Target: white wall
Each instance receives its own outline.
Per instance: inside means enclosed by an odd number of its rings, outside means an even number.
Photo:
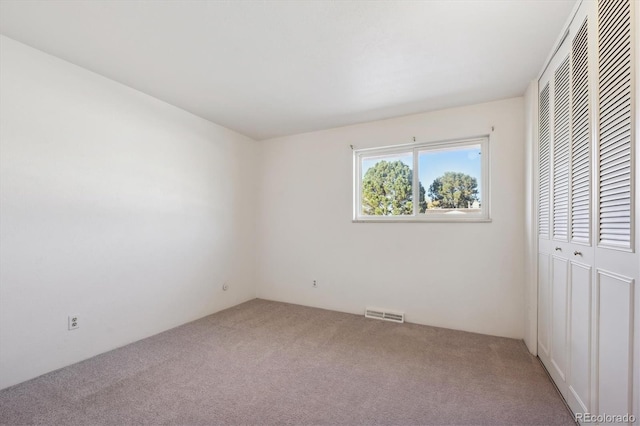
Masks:
[[[268,140],[260,143],[259,154],[261,166],[258,211],[258,253],[257,257],[258,297],[362,314],[367,305],[406,311],[407,321],[502,336],[522,338],[524,317],[525,152],[524,105],[522,97],[501,101]],[[413,137],[420,142],[471,136],[491,133],[491,206],[493,223],[352,223],[352,144],[357,148],[381,146],[411,142]],[[319,287],[313,289],[311,282],[318,279]]]
[[[0,103],[0,389],[10,385],[159,332],[255,297],[253,236],[255,142],[247,138],[129,88],[1,36]],[[67,315],[80,315],[80,329],[67,332]],[[220,290],[226,279],[231,286],[228,292]]]
[[[361,314],[366,305],[402,310],[412,322],[519,338],[527,335],[524,328],[525,296],[525,130],[523,98],[518,98],[269,140],[259,143],[98,75],[0,35],[0,389],[253,298],[260,297]],[[349,145],[361,148],[419,141],[433,141],[491,133],[492,223],[422,223],[404,224],[352,223],[352,152]],[[79,314],[81,329],[67,332],[67,315]],[[226,280],[231,288],[225,293],[220,288]]]

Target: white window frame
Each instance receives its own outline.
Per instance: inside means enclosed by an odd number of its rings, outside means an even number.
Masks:
[[[469,138],[441,141],[417,143],[353,150],[353,222],[361,223],[380,222],[490,222],[490,138],[488,134]],[[481,145],[481,177],[480,188],[482,196],[481,211],[461,214],[444,213],[440,214],[433,211],[426,214],[418,214],[419,188],[418,153],[426,151],[437,151],[464,147],[471,145]],[[362,171],[362,160],[373,156],[402,154],[413,152],[413,189],[414,209],[412,215],[383,216],[361,215]]]

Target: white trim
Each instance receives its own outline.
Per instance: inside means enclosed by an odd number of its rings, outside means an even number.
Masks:
[[[416,200],[416,193],[414,190],[413,196],[414,200],[413,205],[413,217],[417,217],[419,213],[419,184],[420,184],[418,171],[419,165],[419,155],[416,155],[416,152],[414,152],[412,157],[413,163],[412,168],[413,166],[412,173],[412,188],[418,188],[417,196],[417,203]],[[426,199],[426,192],[425,197]]]
[[[529,282],[525,281],[527,285],[525,292],[525,301],[529,301],[528,310],[525,316],[525,335],[529,335],[529,342],[528,349],[534,355],[538,354],[537,344],[538,340],[538,301],[539,295],[538,282],[539,276],[538,254],[539,222],[538,218],[539,210],[539,183],[538,179],[539,165],[539,85],[537,80],[530,82],[530,92],[529,102],[531,102],[531,113],[529,118],[531,122],[531,129],[530,140],[526,140],[531,168],[529,172],[530,185],[527,190],[531,191],[528,195],[531,202],[529,213],[530,222],[529,226],[530,236],[528,257],[524,260],[529,263]]]

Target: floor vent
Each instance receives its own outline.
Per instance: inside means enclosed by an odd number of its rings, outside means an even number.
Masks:
[[[365,317],[368,318],[378,319],[400,323],[404,323],[404,313],[392,312],[386,310],[373,308],[367,308],[365,311]]]

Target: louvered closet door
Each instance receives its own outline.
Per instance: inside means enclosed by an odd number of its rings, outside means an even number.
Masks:
[[[574,412],[590,412],[592,405],[592,329],[591,325],[593,284],[592,198],[593,158],[593,79],[588,76],[595,63],[594,55],[590,55],[595,45],[595,34],[591,29],[595,24],[595,7],[587,2],[583,5],[570,27],[566,37],[540,81],[539,111],[538,210],[539,249],[538,354],[554,381]]]
[[[597,89],[596,176],[594,180],[595,218],[594,234],[596,246],[594,309],[596,385],[595,389],[597,413],[624,414],[632,412],[638,417],[640,395],[640,356],[634,346],[639,330],[634,334],[634,316],[640,316],[637,300],[638,258],[634,245],[634,156],[635,137],[633,119],[636,99],[634,91],[634,61],[633,34],[635,2],[628,0],[606,0],[598,2],[598,37],[597,44],[598,66]]]
[[[571,46],[571,149],[570,198],[570,242],[567,255],[569,259],[569,280],[567,300],[568,321],[567,388],[565,399],[575,413],[591,412],[593,407],[592,388],[593,384],[591,335],[593,331],[592,326],[593,269],[594,255],[591,235],[592,175],[593,131],[594,113],[591,95],[594,82],[589,70],[595,66],[595,55],[591,54],[595,45],[595,11],[592,4],[585,7],[584,14],[577,16],[570,28]]]
[[[551,331],[551,243],[550,239],[551,207],[550,201],[551,195],[551,108],[550,96],[552,83],[546,74],[545,79],[540,82],[538,129],[539,138],[538,145],[538,181],[539,185],[538,196],[538,279],[538,340],[537,345],[539,357],[546,365],[550,365]]]
[[[538,218],[539,248],[538,275],[539,279],[538,346],[539,356],[562,393],[566,393],[567,363],[568,348],[567,343],[567,299],[569,263],[567,258],[570,214],[569,210],[571,163],[570,137],[571,131],[571,73],[570,42],[565,40],[539,82],[539,116],[538,175],[539,186],[538,197]]]
[[[635,250],[635,200],[639,191],[635,186],[635,137],[636,95],[634,46],[637,40],[635,30],[640,20],[635,14],[636,2],[629,0],[582,1],[567,31],[567,35],[539,81],[538,202],[539,259],[538,264],[538,355],[574,413],[640,416],[640,291],[636,288],[640,270],[640,257]]]

